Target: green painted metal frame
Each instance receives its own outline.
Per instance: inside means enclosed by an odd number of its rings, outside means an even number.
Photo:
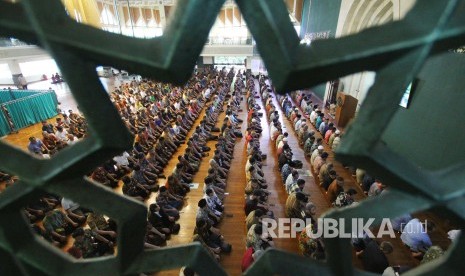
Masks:
[[[142,250],[147,209],[141,204],[81,177],[100,163],[131,147],[132,138],[125,128],[97,77],[95,66],[108,65],[129,70],[162,81],[180,84],[188,80],[224,0],[180,0],[171,21],[162,37],[146,40],[126,37],[106,32],[76,23],[67,16],[60,0],[22,0],[20,5],[0,1],[0,35],[11,36],[44,47],[55,58],[89,124],[91,134],[88,139],[59,153],[52,160],[39,160],[13,147],[0,142],[0,169],[19,176],[21,181],[0,194],[0,256],[2,256],[1,275],[136,275],[142,272],[163,270],[188,265],[202,275],[225,275],[224,271],[199,244],[149,251]],[[395,217],[407,211],[416,211],[438,206],[459,219],[460,226],[465,224],[465,209],[464,164],[438,172],[423,172],[405,158],[394,153],[380,142],[380,137],[396,110],[400,99],[408,83],[420,70],[428,57],[465,44],[465,1],[443,0],[431,1],[419,0],[403,20],[363,31],[357,34],[333,40],[315,41],[310,48],[300,45],[282,0],[236,0],[251,32],[275,86],[280,91],[288,91],[312,86],[345,75],[365,70],[377,71],[376,82],[370,90],[354,124],[348,129],[337,155],[341,160],[371,170],[393,186],[391,192],[379,198],[364,201],[358,207],[331,211],[325,216],[334,218],[369,217]],[[118,220],[118,256],[81,261],[73,259],[34,235],[19,210],[29,201],[40,196],[45,191],[61,194]],[[277,250],[269,250],[247,271],[246,275],[362,275],[369,274],[353,269],[349,241],[345,239],[326,240],[328,259],[327,265]],[[465,267],[462,257],[465,249],[465,239],[463,235],[443,259],[413,270],[409,274],[435,274],[460,275]],[[395,199],[396,204],[385,207]]]

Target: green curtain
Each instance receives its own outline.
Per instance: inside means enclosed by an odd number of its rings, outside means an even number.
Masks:
[[[9,90],[1,90],[0,93],[0,103],[2,104],[15,99],[12,96],[12,92],[11,94]]]
[[[54,91],[50,91],[11,102],[11,103],[6,104],[6,107],[9,111],[16,128],[17,129],[23,128],[30,125],[37,123],[41,121],[55,116],[58,114],[57,109],[57,99],[56,95]]]
[[[41,93],[40,91],[32,91],[16,90],[12,90],[12,92],[14,99],[12,100],[17,100],[22,98],[34,95]]]
[[[4,116],[3,112],[0,111],[0,137],[3,136],[4,136],[10,133],[10,129],[6,118]]]
[[[54,90],[0,90],[0,103],[6,103],[10,101],[17,100],[26,97],[34,95],[41,93],[46,93]]]

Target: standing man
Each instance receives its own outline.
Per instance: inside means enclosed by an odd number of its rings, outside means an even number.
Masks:
[[[22,74],[18,76],[18,81],[22,89],[26,90],[28,89],[27,85],[28,86],[27,80],[25,78]]]

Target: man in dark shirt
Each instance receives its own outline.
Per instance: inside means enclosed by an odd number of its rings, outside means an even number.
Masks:
[[[52,124],[48,124],[47,121],[42,121],[42,131],[46,131],[47,133],[54,134],[54,128]]]
[[[391,243],[384,241],[380,245],[374,240],[369,240],[365,241],[365,249],[360,251],[356,253],[359,258],[360,256],[364,269],[367,271],[379,274],[382,274],[387,267],[389,267],[389,263],[387,258],[385,254],[389,254],[393,251],[393,247]]]
[[[278,164],[280,171],[284,165],[287,164],[291,165],[291,159],[293,157],[288,155],[288,154],[284,154],[284,153],[280,155],[278,159]],[[288,147],[288,145],[284,145],[287,147]]]
[[[244,209],[245,210],[245,214],[247,217],[249,213],[255,210],[260,209],[264,212],[266,213],[268,211],[265,206],[259,202],[259,197],[261,196],[261,192],[259,190],[255,190],[254,192],[246,201]]]
[[[176,223],[175,222],[175,217],[169,216],[155,203],[149,206],[149,209],[148,220],[152,226],[156,228],[158,231],[163,232],[166,234],[170,234],[172,233],[176,234],[178,233],[180,229],[180,225]]]
[[[363,191],[367,194],[371,186],[375,181],[375,179],[366,173],[364,177],[363,178],[362,183],[362,187]]]

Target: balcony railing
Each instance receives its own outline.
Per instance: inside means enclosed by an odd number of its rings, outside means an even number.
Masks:
[[[20,40],[13,38],[2,38],[4,37],[0,38],[0,47],[10,47],[23,46],[32,45],[27,43],[26,43]]]
[[[209,37],[206,43],[206,45],[253,45],[253,39],[249,37],[229,37],[231,38],[223,37]]]

